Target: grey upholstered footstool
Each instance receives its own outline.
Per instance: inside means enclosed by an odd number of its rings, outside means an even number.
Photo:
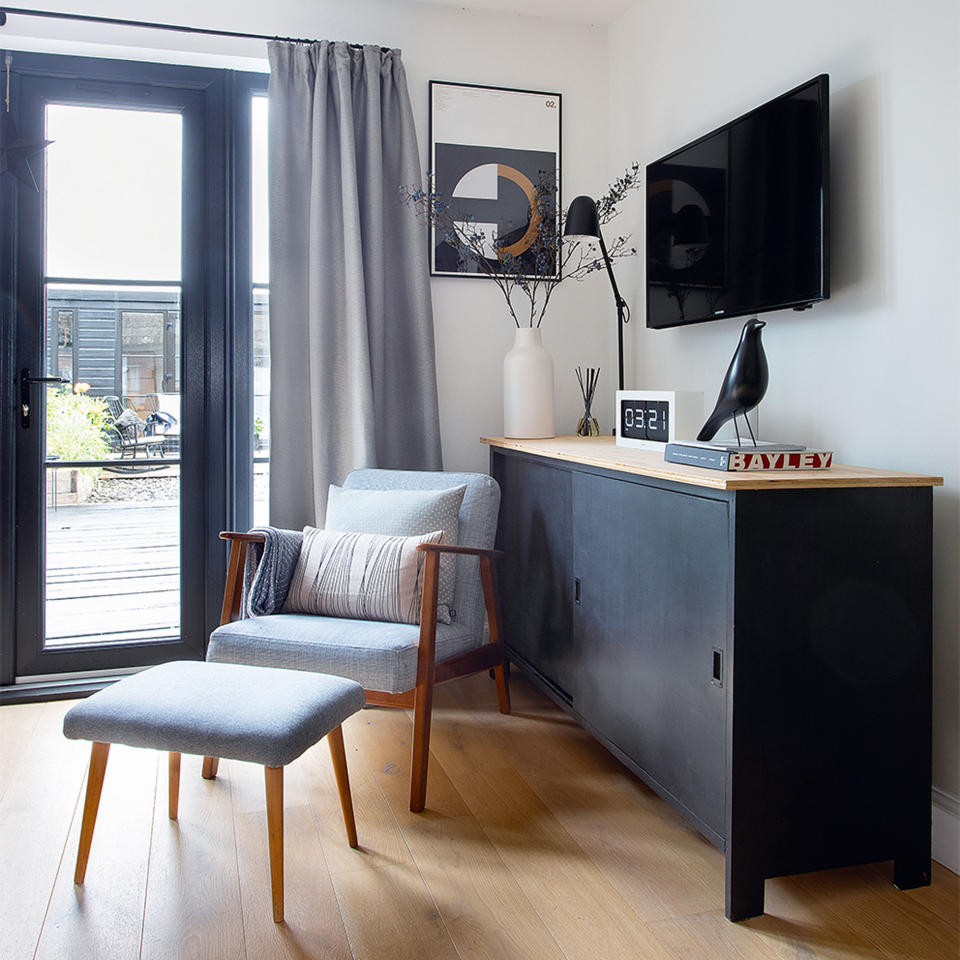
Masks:
[[[349,844],[358,846],[341,727],[342,722],[366,704],[361,684],[340,677],[282,669],[193,661],[168,663],[124,679],[74,706],[63,719],[66,737],[93,741],[75,877],[77,885],[84,880],[110,743],[169,750],[169,817],[177,819],[181,752],[264,764],[274,921],[283,921],[283,767],[326,735],[330,747]]]

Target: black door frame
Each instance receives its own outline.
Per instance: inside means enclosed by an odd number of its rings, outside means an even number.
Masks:
[[[182,607],[181,639],[168,644],[137,644],[47,652],[32,663],[18,662],[15,641],[18,631],[16,574],[27,563],[41,576],[42,529],[17,529],[16,457],[27,449],[16,412],[19,404],[17,318],[20,313],[42,319],[42,196],[8,176],[0,179],[0,700],[27,699],[13,684],[17,676],[128,668],[175,657],[201,657],[208,634],[218,621],[226,556],[218,530],[249,522],[252,386],[248,377],[234,375],[250,360],[250,95],[266,89],[266,75],[148,63],[17,53],[13,61],[11,103],[21,135],[38,137],[42,114],[35,99],[40,89],[56,86],[56,101],[143,106],[182,103],[184,122],[184,174],[182,288],[183,408],[196,412],[183,423],[181,579],[191,584],[195,602]],[[35,684],[29,699],[83,693],[79,685]],[[38,498],[43,464],[32,464],[37,481],[25,496]]]

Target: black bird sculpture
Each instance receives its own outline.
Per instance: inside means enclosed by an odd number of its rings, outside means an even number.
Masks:
[[[722,425],[739,414],[744,416],[758,405],[764,396],[768,385],[768,366],[761,339],[761,330],[767,324],[756,318],[750,318],[743,327],[739,343],[730,363],[713,412],[702,427],[697,437],[699,441],[711,441]]]

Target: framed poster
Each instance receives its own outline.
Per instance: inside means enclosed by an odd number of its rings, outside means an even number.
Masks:
[[[545,256],[537,237],[555,236],[559,228],[561,120],[561,94],[437,81],[430,81],[430,165],[435,193],[449,204],[449,230],[432,223],[430,229],[431,276],[486,276],[473,257],[463,255],[450,240],[451,232],[469,227],[469,232],[481,235],[485,259],[494,273],[500,266],[496,248],[509,254],[519,276],[558,276],[559,266],[555,244],[547,244],[552,254]]]

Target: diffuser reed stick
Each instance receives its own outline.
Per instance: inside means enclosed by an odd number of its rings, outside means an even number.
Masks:
[[[578,436],[599,436],[599,423],[592,415],[591,409],[601,368],[582,368],[578,366],[575,370],[578,380],[584,404],[584,413],[578,422],[576,431]]]

